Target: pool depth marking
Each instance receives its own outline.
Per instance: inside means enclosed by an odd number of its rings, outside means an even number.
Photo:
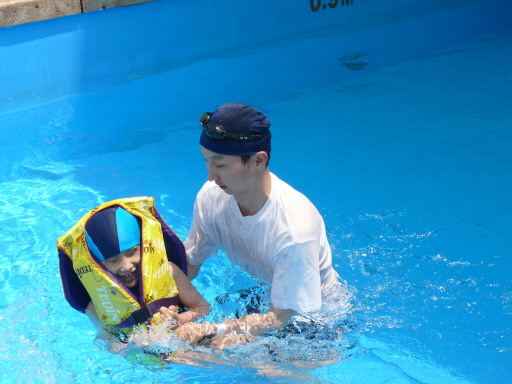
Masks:
[[[322,4],[322,0],[310,0],[310,7],[313,12],[317,12],[321,9],[325,10],[326,9],[332,9],[338,6],[353,5],[354,0],[332,0],[326,4]]]

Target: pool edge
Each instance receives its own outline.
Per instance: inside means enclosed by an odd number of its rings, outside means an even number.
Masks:
[[[55,1],[51,0],[0,0],[0,28],[66,16],[87,12],[122,6],[126,6],[149,2],[154,0],[59,0]]]

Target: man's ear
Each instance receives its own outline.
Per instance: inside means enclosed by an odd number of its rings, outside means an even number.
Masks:
[[[255,154],[256,165],[257,169],[262,169],[266,168],[266,165],[268,161],[268,154],[264,151],[260,151]]]

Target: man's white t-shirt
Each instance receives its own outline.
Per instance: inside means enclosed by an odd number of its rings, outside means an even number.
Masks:
[[[213,182],[206,182],[196,197],[192,227],[185,242],[190,265],[200,265],[208,258],[217,255],[219,249],[223,250],[231,262],[237,265],[244,271],[271,286],[271,300],[274,307],[281,309],[292,309],[298,312],[306,312],[319,309],[322,303],[321,292],[337,283],[337,275],[332,266],[331,250],[327,240],[325,227],[322,217],[312,203],[302,194],[271,173],[272,186],[270,196],[261,210],[253,216],[243,216],[233,196],[228,195]]]

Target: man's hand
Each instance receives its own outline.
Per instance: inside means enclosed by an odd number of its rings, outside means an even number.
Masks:
[[[187,341],[194,345],[200,341],[206,336],[212,335],[211,347],[215,349],[221,349],[226,347],[230,347],[234,344],[245,344],[255,339],[255,337],[267,332],[274,331],[287,325],[290,319],[296,312],[288,309],[276,309],[272,307],[270,312],[263,314],[252,314],[243,316],[239,319],[225,319],[223,324],[212,324],[205,322],[199,324],[195,323],[188,323],[183,325],[176,329],[176,333],[183,341]],[[221,327],[225,329],[220,330]]]
[[[220,335],[216,336],[211,340],[210,347],[214,349],[218,350],[231,347],[236,344],[240,344],[242,345],[247,344],[255,339],[254,337],[248,337],[244,335],[234,334],[228,334],[226,335]]]
[[[188,341],[192,346],[196,344],[206,336],[207,332],[206,327],[204,323],[188,323],[183,325],[176,329],[176,333],[178,337],[184,341]]]
[[[235,320],[227,319],[225,320],[226,330],[239,334],[243,334],[249,336],[258,336],[264,333],[279,329],[287,325],[290,319],[295,313],[295,311],[288,309],[277,309],[272,306],[270,312],[263,314],[252,314],[243,316],[239,319]]]

